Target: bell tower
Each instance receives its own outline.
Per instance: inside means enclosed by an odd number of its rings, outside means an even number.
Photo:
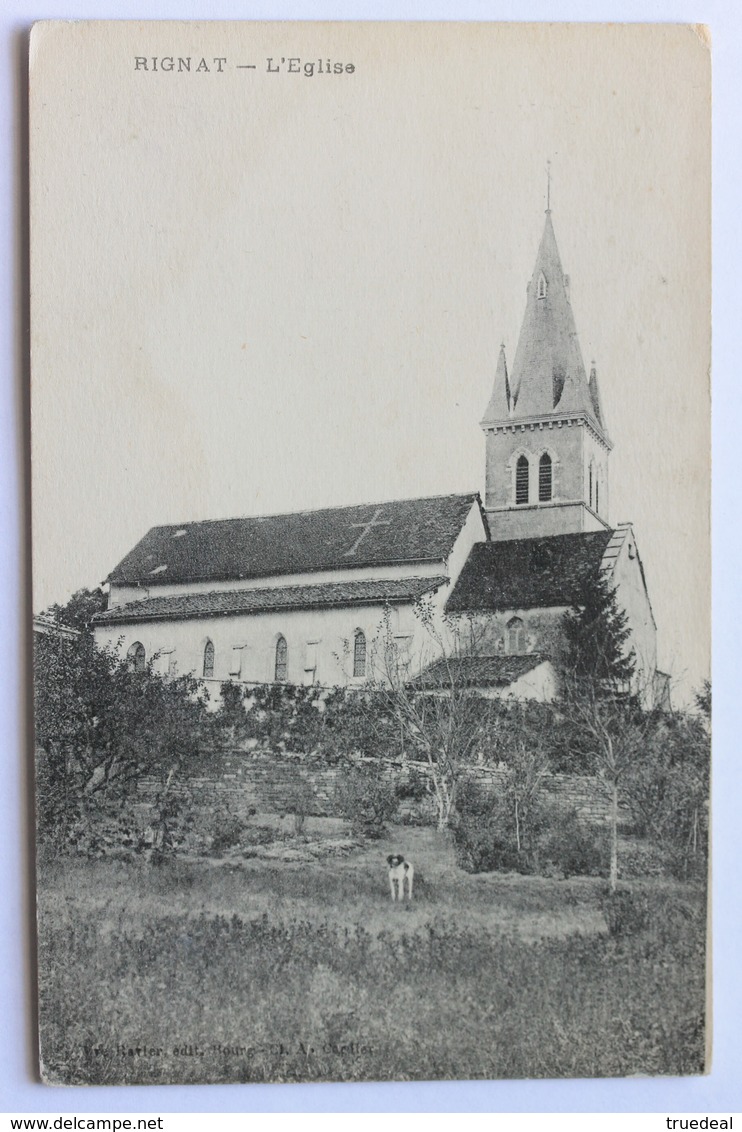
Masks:
[[[612,446],[604,422],[594,361],[588,378],[580,350],[569,294],[569,277],[563,273],[550,212],[547,206],[544,229],[527,292],[526,305],[511,374],[508,370],[504,344],[500,348],[492,395],[481,425],[486,437],[486,477],[485,506],[493,541],[608,529],[608,459]]]

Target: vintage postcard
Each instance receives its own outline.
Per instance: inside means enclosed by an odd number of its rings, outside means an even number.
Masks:
[[[709,681],[710,47],[705,28],[665,25],[98,22],[40,22],[30,38],[33,563],[40,1073],[48,1084],[286,1082],[703,1074],[708,1066],[707,903],[711,686]]]

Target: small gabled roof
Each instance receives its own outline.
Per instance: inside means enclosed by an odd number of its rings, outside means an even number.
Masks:
[[[448,613],[479,612],[536,608],[569,607],[579,602],[585,582],[601,569],[605,552],[614,532],[607,530],[546,537],[475,544],[445,606]]]
[[[105,580],[116,585],[143,585],[150,589],[160,584],[249,579],[336,569],[351,569],[365,566],[446,561],[473,506],[482,504],[477,492],[274,515],[178,524],[152,528]]]
[[[413,682],[413,686],[425,689],[435,689],[456,687],[469,688],[492,686],[508,686],[549,659],[541,653],[526,654],[513,654],[470,656],[463,656],[451,658],[440,658],[423,670]]]
[[[125,624],[135,622],[258,614],[267,612],[367,605],[381,605],[411,602],[447,583],[447,578],[370,579],[335,583],[327,583],[174,595],[149,598],[113,607],[93,617],[94,625]]]

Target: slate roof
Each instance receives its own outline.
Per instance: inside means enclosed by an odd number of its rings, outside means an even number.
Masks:
[[[511,373],[507,377],[502,350],[492,396],[482,425],[568,413],[585,413],[599,433],[608,441],[602,420],[596,376],[589,382],[583,361],[569,295],[567,278],[563,271],[550,214],[547,210],[544,229],[528,289],[526,305]],[[539,283],[542,276],[546,291],[539,297]]]
[[[482,504],[477,493],[471,493],[265,516],[178,524],[152,528],[105,580],[115,584],[144,584],[149,588],[161,584],[255,578],[325,570],[417,562],[444,561],[449,554],[474,503]]]
[[[513,655],[469,656],[438,659],[427,668],[412,682],[415,686],[423,688],[433,688],[450,687],[452,683],[471,687],[490,686],[507,686],[548,659],[542,653]]]
[[[322,608],[371,604],[378,605],[402,601],[414,601],[449,581],[442,577],[381,580],[370,579],[346,582],[174,595],[150,598],[115,606],[93,618],[95,625],[236,615],[253,614],[275,611]]]
[[[599,571],[605,550],[615,532],[607,530],[536,538],[475,544],[446,603],[446,611],[451,613],[570,606],[578,602],[586,579]]]

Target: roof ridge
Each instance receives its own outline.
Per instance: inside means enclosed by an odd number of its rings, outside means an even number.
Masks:
[[[475,490],[466,492],[454,492],[414,497],[380,500],[375,500],[313,508],[307,508],[294,511],[282,511],[263,514],[251,514],[195,520],[186,520],[164,524],[157,524],[149,530],[165,530],[184,527],[203,526],[210,524],[237,522],[254,519],[260,520],[347,510],[363,507],[376,507],[390,505],[397,503],[419,503],[447,499],[472,499],[480,497],[480,492]]]

